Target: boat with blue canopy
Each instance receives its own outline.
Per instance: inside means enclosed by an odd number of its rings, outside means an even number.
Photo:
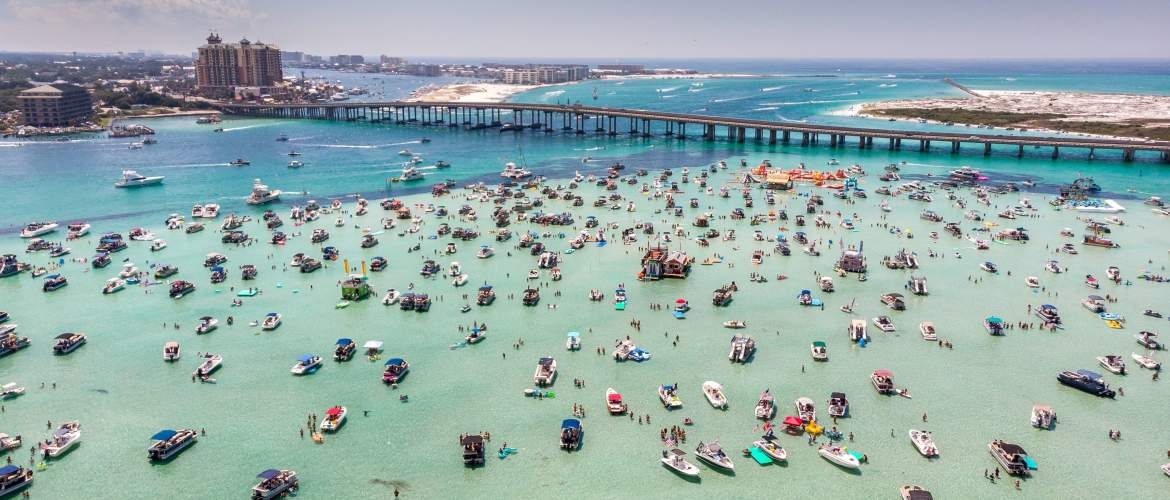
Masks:
[[[148,458],[153,461],[164,461],[172,458],[185,449],[196,442],[198,434],[194,429],[182,429],[178,430],[168,429],[164,429],[153,435],[150,440],[156,441],[148,448]]]
[[[583,431],[580,420],[576,419],[564,419],[562,423],[560,440],[561,444],[561,448],[570,451],[579,449],[582,443],[583,437]]]

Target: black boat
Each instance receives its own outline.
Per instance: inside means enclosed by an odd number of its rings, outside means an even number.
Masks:
[[[1087,370],[1079,369],[1074,371],[1064,371],[1058,374],[1058,381],[1064,385],[1101,397],[1115,398],[1115,391],[1111,390],[1103,380],[1101,374]]]

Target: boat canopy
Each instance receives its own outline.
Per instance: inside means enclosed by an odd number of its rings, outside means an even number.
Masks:
[[[258,478],[266,479],[271,479],[279,475],[281,471],[274,469],[268,469],[258,474]]]
[[[58,274],[52,274],[47,276],[43,279],[47,280],[50,280],[59,278],[61,276]]]
[[[814,347],[827,347],[826,343],[822,341],[814,341],[813,344]]]
[[[1049,304],[1043,304],[1042,306],[1041,304],[1041,309],[1055,309],[1057,308],[1053,305]]]
[[[542,366],[551,366],[554,361],[554,359],[550,357],[539,358],[538,364]]]
[[[6,465],[0,468],[0,477],[9,475],[13,473],[17,472],[21,469],[14,465]]]
[[[482,291],[488,291],[492,290],[493,287],[489,285],[486,285],[479,287],[479,290]]]
[[[177,434],[177,431],[170,429],[164,429],[155,434],[150,438],[153,440],[157,440],[162,441],[167,440],[173,437]]]
[[[405,361],[401,358],[392,358],[388,360],[387,361],[384,366],[401,366],[405,364]]]
[[[1004,322],[1001,318],[994,316],[990,316],[986,318],[986,321],[991,324],[999,324]]]
[[[787,426],[803,426],[803,421],[798,417],[789,415],[784,418],[783,424]]]
[[[483,443],[483,437],[477,434],[473,434],[464,436],[461,440],[461,444],[464,446],[469,446]]]
[[[835,392],[831,393],[831,399],[845,399],[845,394],[840,392]]]
[[[1090,379],[1098,380],[1102,378],[1102,374],[1089,370],[1083,369],[1075,370],[1077,374]]]
[[[211,316],[204,316],[198,319],[205,322],[216,318],[213,317]]]
[[[179,347],[179,343],[176,341],[169,341],[164,343],[164,347],[168,348],[173,347]]]
[[[1104,298],[1098,295],[1090,295],[1086,298],[1093,301],[1097,301],[1104,302],[1105,300]]]
[[[581,333],[574,331],[573,332],[569,332],[567,333],[567,337],[579,337]]]
[[[708,452],[712,453],[717,453],[722,452],[721,444],[716,441],[711,443],[706,444],[706,448]]]
[[[564,419],[562,422],[562,429],[580,429],[581,425],[579,419]]]
[[[76,334],[70,333],[64,333],[54,337],[57,339],[70,339]]]
[[[354,344],[354,340],[347,338],[341,338],[337,340],[336,345],[347,345]]]
[[[807,289],[803,289],[802,291],[801,289],[800,295],[811,295],[811,291]]]
[[[887,378],[893,378],[893,372],[889,370],[885,369],[880,369],[873,372],[874,377],[875,376]]]
[[[365,343],[363,347],[367,349],[374,349],[381,350],[385,342],[377,340],[370,340]]]
[[[610,402],[618,403],[622,401],[622,396],[618,393],[614,392],[616,393],[609,394],[606,399]]]
[[[330,408],[326,411],[326,415],[329,416],[335,416],[340,415],[342,411],[341,407],[337,406],[335,406]]]
[[[270,312],[266,314],[266,317],[273,317],[278,316],[278,313],[274,312]]]
[[[224,268],[221,266],[213,266],[211,269],[212,272],[224,272]]]
[[[678,457],[682,457],[686,455],[686,452],[677,448],[675,448],[668,451],[673,455]]]
[[[683,298],[679,298],[674,302],[677,304],[686,304],[687,302],[687,300]]]
[[[299,357],[298,360],[303,363],[308,363],[313,361],[316,357],[312,355],[308,354]]]
[[[887,296],[893,298],[903,298],[903,295],[899,293],[888,293]]]

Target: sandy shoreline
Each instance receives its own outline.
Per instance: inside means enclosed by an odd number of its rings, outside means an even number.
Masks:
[[[496,83],[461,83],[439,86],[428,86],[417,89],[412,93],[411,97],[404,100],[409,102],[426,101],[461,102],[503,102],[513,95],[533,89],[552,86],[561,84],[523,85]]]

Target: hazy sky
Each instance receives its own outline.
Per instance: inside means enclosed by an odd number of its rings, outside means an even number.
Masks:
[[[947,2],[935,0],[705,0],[506,0],[484,1],[423,0],[0,0],[0,51],[110,51],[146,49],[187,54],[204,41],[209,28],[216,28],[227,41],[246,37],[320,55],[339,54],[466,57],[472,59],[496,57],[574,57],[616,60],[647,58],[1057,58],[1170,57],[1170,0],[972,0]]]

